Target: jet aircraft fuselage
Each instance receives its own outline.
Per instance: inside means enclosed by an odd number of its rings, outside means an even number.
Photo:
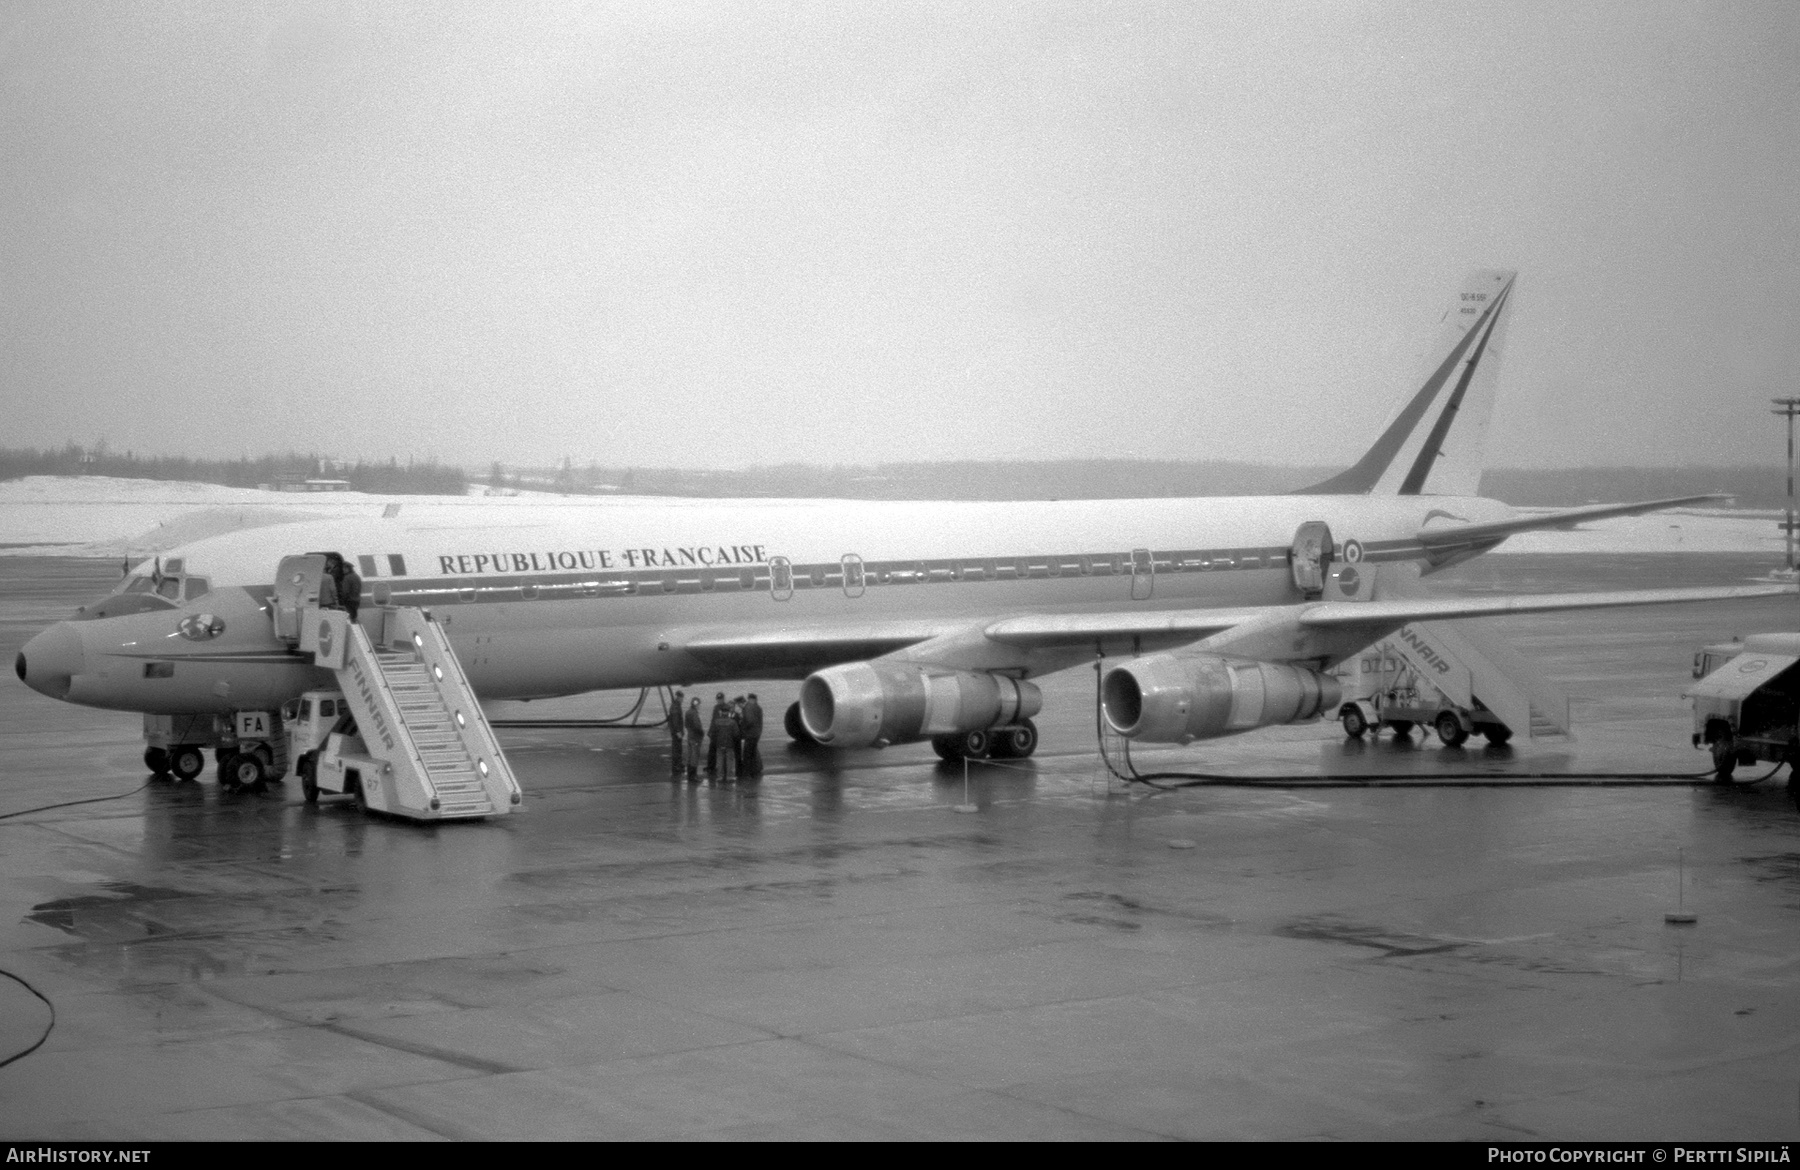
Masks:
[[[93,614],[140,606],[140,612],[80,618],[54,626],[24,647],[19,670],[30,685],[72,703],[156,713],[197,713],[273,707],[331,678],[275,636],[269,612],[275,566],[284,554],[337,550],[362,567],[364,606],[422,605],[443,624],[474,686],[484,698],[532,698],[611,688],[695,683],[728,677],[801,677],[818,668],[894,649],[952,627],[981,625],[1018,615],[1285,605],[1306,600],[1291,565],[1296,532],[1310,522],[1329,528],[1327,560],[1350,565],[1426,559],[1421,528],[1507,519],[1510,507],[1481,498],[1288,496],[1278,497],[966,503],[612,501],[416,509],[426,516],[290,524],[233,533],[173,549],[135,571]],[[1002,668],[1026,678],[1093,657],[1095,644],[1022,651]],[[1152,649],[1172,642],[1150,633],[1113,641],[1110,652]],[[795,629],[839,632],[796,644],[781,635]],[[733,631],[738,647],[709,646],[716,631]],[[148,579],[163,566],[177,585]]]

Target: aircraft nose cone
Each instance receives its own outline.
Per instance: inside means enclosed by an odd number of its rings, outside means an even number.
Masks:
[[[85,666],[83,645],[79,636],[67,623],[59,623],[35,636],[26,643],[16,661],[15,668],[20,678],[33,689],[60,700],[68,694],[73,676],[82,672]]]

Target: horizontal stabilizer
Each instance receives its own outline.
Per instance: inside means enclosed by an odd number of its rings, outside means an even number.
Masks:
[[[1460,551],[1474,547],[1487,548],[1514,534],[1531,531],[1571,528],[1581,523],[1616,517],[1636,515],[1694,504],[1719,503],[1732,498],[1721,493],[1647,501],[1579,507],[1529,515],[1503,521],[1435,527],[1421,530],[1416,537],[1430,551],[1438,554]]]

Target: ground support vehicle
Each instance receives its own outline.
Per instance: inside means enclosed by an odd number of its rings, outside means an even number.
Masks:
[[[1694,724],[1692,743],[1710,753],[1717,780],[1730,782],[1737,767],[1763,762],[1793,765],[1800,756],[1800,633],[1766,633],[1703,648],[1695,657],[1695,684],[1682,693],[1692,701]],[[1790,773],[1789,788],[1800,803],[1800,794]]]

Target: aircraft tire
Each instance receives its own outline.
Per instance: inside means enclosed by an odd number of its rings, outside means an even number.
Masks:
[[[1360,709],[1353,705],[1349,705],[1342,711],[1341,722],[1345,733],[1349,738],[1361,739],[1368,731],[1368,724]]]
[[[1498,746],[1508,743],[1513,735],[1512,729],[1504,724],[1489,724],[1483,726],[1480,730],[1490,744]]]
[[[1397,738],[1403,738],[1409,736],[1414,727],[1414,723],[1409,720],[1392,720],[1387,724]]]
[[[205,762],[204,754],[199,747],[191,745],[182,745],[170,750],[170,770],[179,780],[193,780],[204,770]]]
[[[934,751],[942,760],[952,762],[962,757],[955,744],[954,737],[946,736],[938,736],[931,740]]]
[[[143,759],[145,766],[158,778],[165,778],[170,774],[171,768],[169,753],[166,748],[148,747],[144,750]]]
[[[253,752],[231,753],[224,763],[225,782],[231,787],[248,789],[253,792],[260,792],[265,789],[269,770],[261,758]]]
[[[1031,720],[1027,719],[1019,723],[996,729],[992,734],[992,747],[989,753],[996,758],[1022,759],[1030,757],[1037,748],[1039,739],[1037,728]]]
[[[1434,729],[1446,747],[1459,747],[1467,740],[1468,734],[1455,714],[1449,711],[1442,711],[1434,721]]]

